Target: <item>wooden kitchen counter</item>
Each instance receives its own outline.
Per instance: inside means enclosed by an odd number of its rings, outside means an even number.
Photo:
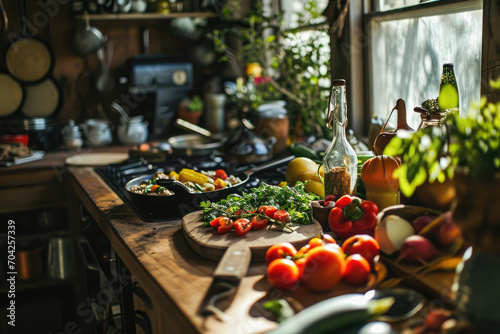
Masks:
[[[266,267],[264,263],[252,263],[246,276],[242,281],[232,301],[226,311],[226,320],[221,320],[214,316],[202,317],[199,310],[212,281],[212,276],[217,264],[201,257],[190,248],[183,234],[180,220],[160,222],[144,222],[108,185],[91,167],[72,167],[63,165],[68,154],[64,152],[48,153],[42,160],[0,170],[0,181],[5,182],[14,182],[13,175],[26,175],[27,171],[35,171],[51,174],[53,179],[63,178],[66,189],[64,201],[68,203],[70,219],[80,220],[80,203],[84,206],[110,241],[117,254],[132,274],[131,283],[145,291],[145,295],[138,299],[134,296],[134,309],[142,309],[148,314],[153,333],[264,333],[276,327],[276,323],[270,320],[270,316],[262,307],[263,300],[282,298],[289,295],[306,307],[325,299],[349,292],[365,292],[348,286],[341,286],[328,293],[310,293],[304,285],[287,292],[270,288],[265,276]],[[120,147],[106,149],[113,152],[126,152],[129,148]],[[16,177],[17,183],[21,179]]]
[[[266,267],[264,263],[252,263],[246,276],[242,281],[232,302],[226,310],[227,319],[222,321],[213,316],[204,317],[199,314],[199,309],[212,281],[212,275],[218,263],[201,258],[190,248],[182,232],[180,220],[153,223],[143,222],[97,174],[92,168],[79,168],[71,167],[69,185],[74,190],[77,197],[89,211],[111,242],[112,246],[134,276],[132,280],[139,282],[139,286],[145,289],[151,301],[149,308],[154,310],[151,321],[154,333],[263,333],[276,327],[276,323],[268,319],[268,315],[262,308],[262,299],[279,299],[286,295],[280,290],[273,290],[265,278]],[[348,291],[340,289],[329,293],[309,293],[304,286],[292,291],[286,292],[306,306]]]

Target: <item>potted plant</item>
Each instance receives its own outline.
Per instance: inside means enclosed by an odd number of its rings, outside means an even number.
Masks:
[[[193,124],[198,125],[200,117],[203,113],[204,103],[200,96],[196,95],[192,97],[184,99],[179,105],[178,110],[178,117]]]
[[[489,332],[489,325],[500,326],[500,307],[497,301],[500,297],[498,286],[500,279],[500,198],[498,194],[500,190],[500,103],[489,102],[486,97],[482,97],[479,103],[472,105],[466,117],[462,117],[457,113],[451,113],[447,115],[443,126],[430,126],[413,133],[402,131],[387,145],[384,154],[401,157],[402,165],[396,172],[399,178],[402,193],[409,197],[420,186],[425,183],[441,183],[448,179],[452,181],[456,194],[452,208],[454,222],[460,227],[465,241],[471,246],[463,257],[465,261],[459,279],[456,304],[457,310],[464,313],[475,326],[486,326],[482,332]],[[499,80],[490,84],[492,88],[500,86]]]
[[[220,60],[233,66],[245,64],[260,68],[259,74],[247,75],[245,79],[238,82],[233,91],[229,93],[229,102],[235,104],[240,110],[254,112],[260,104],[270,101],[282,100],[286,102],[287,111],[290,117],[290,134],[294,141],[310,136],[331,138],[332,134],[326,125],[326,112],[331,85],[330,74],[330,49],[329,42],[330,36],[340,26],[336,23],[344,21],[346,13],[342,10],[331,29],[323,18],[327,10],[323,13],[316,2],[308,1],[304,9],[305,13],[299,15],[298,24],[299,28],[291,29],[285,26],[282,13],[275,15],[264,9],[262,0],[253,2],[252,7],[241,20],[241,24],[226,26],[213,32],[214,47],[221,55]],[[228,12],[237,1],[229,1],[221,13]],[[315,26],[307,35],[302,32],[301,26]],[[240,76],[245,77],[243,69]]]

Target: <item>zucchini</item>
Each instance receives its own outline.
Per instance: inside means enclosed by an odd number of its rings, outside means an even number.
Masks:
[[[290,147],[289,148],[291,153],[296,157],[305,157],[315,161],[319,161],[323,160],[321,154],[314,150],[302,144],[292,143]]]

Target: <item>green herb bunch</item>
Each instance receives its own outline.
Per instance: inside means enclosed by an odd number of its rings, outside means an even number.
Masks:
[[[411,196],[417,187],[427,181],[431,183],[436,181],[443,182],[447,177],[451,179],[458,168],[473,178],[478,178],[500,170],[500,103],[490,103],[486,97],[482,97],[478,103],[473,103],[466,117],[461,117],[456,111],[448,114],[442,127],[430,126],[416,132],[398,131],[397,136],[393,138],[384,150],[384,155],[401,156],[402,164],[399,169],[395,172],[399,178],[401,191],[407,196]],[[496,82],[491,82],[491,88],[500,89],[500,79]]]
[[[280,209],[286,210],[290,215],[291,223],[307,224],[312,223],[311,202],[320,198],[316,194],[305,192],[303,183],[299,182],[293,187],[286,186],[280,187],[263,183],[259,186],[241,194],[231,194],[226,198],[214,203],[207,201],[200,204],[203,209],[204,225],[208,226],[211,220],[223,216],[235,219],[240,218],[246,218],[257,215],[256,211],[263,206],[274,206]],[[281,222],[270,219],[271,223],[284,224]]]

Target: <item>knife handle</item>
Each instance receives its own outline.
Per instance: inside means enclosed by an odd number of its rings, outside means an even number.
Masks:
[[[251,249],[247,246],[235,244],[229,247],[225,252],[216,269],[214,273],[214,278],[225,280],[241,280],[246,274],[248,270],[250,262],[251,256]]]

